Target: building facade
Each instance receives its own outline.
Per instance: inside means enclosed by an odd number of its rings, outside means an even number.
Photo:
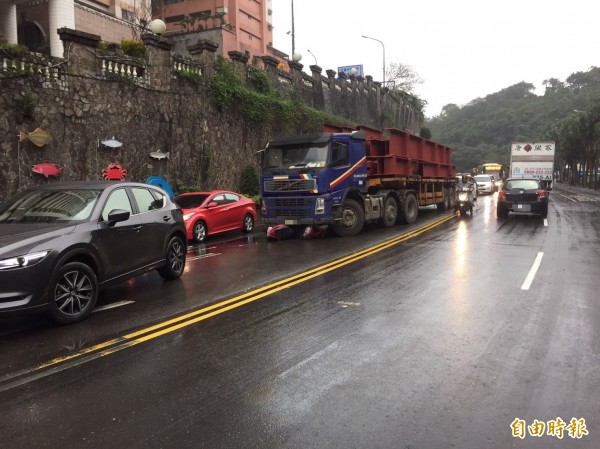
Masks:
[[[9,43],[26,45],[30,50],[58,57],[63,56],[63,45],[56,31],[63,27],[98,35],[106,42],[119,42],[124,39],[138,38],[144,30],[145,25],[155,18],[163,19],[167,26],[167,36],[171,36],[176,40],[189,43],[204,38],[214,41],[219,45],[218,53],[227,57],[230,51],[241,52],[249,57],[269,55],[281,60],[286,57],[273,48],[272,17],[271,0],[153,0],[107,0],[0,0],[0,39]]]
[[[63,45],[56,31],[60,28],[67,28],[99,35],[107,42],[119,42],[123,39],[131,39],[139,36],[143,29],[143,25],[151,19],[151,11],[150,0],[0,0],[0,39],[10,43],[26,45],[30,50],[48,54],[58,57],[63,56]]]
[[[194,34],[203,35],[221,45],[218,53],[226,57],[230,51],[237,51],[245,54],[250,58],[257,56],[269,55],[274,56],[269,49],[273,44],[272,5],[271,0],[164,0],[154,3],[154,16],[163,20],[167,26],[167,35]]]

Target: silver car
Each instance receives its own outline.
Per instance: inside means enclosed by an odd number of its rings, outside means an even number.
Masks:
[[[488,175],[475,175],[474,179],[478,187],[479,193],[486,193],[493,194],[496,190],[496,186],[494,181],[492,177]]]

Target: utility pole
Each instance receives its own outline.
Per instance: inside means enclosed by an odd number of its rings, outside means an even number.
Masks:
[[[292,40],[292,55],[294,55],[295,51],[295,35],[294,16],[294,0],[291,0],[291,8],[292,28],[291,34]]]

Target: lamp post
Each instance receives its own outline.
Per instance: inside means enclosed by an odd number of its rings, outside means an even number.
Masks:
[[[319,66],[318,65],[317,60],[314,54],[308,49],[307,51],[312,55],[315,60],[315,65]]]
[[[363,35],[360,37],[377,41],[382,44],[383,50],[383,61],[382,86],[386,87],[385,86],[385,46],[383,42],[381,40]]]
[[[165,22],[160,19],[154,19],[147,25],[148,29],[155,34],[160,35],[162,35],[166,30],[166,26]]]
[[[292,42],[292,55],[294,55],[295,51],[295,34],[294,15],[294,0],[291,0],[291,10],[292,28],[291,32]]]

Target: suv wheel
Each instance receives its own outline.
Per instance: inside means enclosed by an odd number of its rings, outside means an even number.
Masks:
[[[99,288],[96,275],[92,269],[86,264],[79,262],[72,262],[66,264],[59,269],[57,274],[50,286],[50,293],[51,297],[50,308],[50,315],[57,322],[61,324],[70,324],[81,320],[88,316],[92,311],[97,301]]]

